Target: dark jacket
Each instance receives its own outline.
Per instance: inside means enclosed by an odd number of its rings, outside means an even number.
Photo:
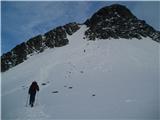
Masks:
[[[39,87],[37,83],[37,82],[34,81],[34,83],[33,81],[29,89],[28,93],[33,95],[36,94],[37,91],[39,91]]]

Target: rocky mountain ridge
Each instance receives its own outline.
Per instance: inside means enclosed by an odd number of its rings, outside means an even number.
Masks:
[[[89,40],[95,40],[96,38],[101,39],[108,39],[113,38],[117,39],[120,38],[131,39],[133,38],[142,39],[142,37],[149,37],[155,41],[160,43],[160,32],[155,30],[154,28],[147,24],[144,20],[140,20],[135,16],[131,13],[129,9],[122,5],[116,4],[113,5],[105,7],[96,12],[92,17],[84,22],[85,25],[87,25],[88,29],[85,33],[84,37],[88,39]],[[76,32],[80,28],[79,24],[74,22],[75,23],[70,23],[63,26],[61,26],[51,30],[43,35],[39,35],[30,39],[26,42],[24,42],[18,45],[10,51],[6,53],[1,56],[1,71],[4,72],[9,69],[21,63],[27,59],[27,55],[30,55],[34,53],[38,53],[42,52],[47,48],[61,47],[65,45],[69,44],[69,40],[67,38],[67,34],[71,35]]]
[[[67,38],[67,34],[70,35],[71,35],[75,32],[80,28],[77,23],[70,23],[63,26],[58,27],[52,30],[51,30],[43,35],[39,35],[34,37],[30,39],[26,42],[24,42],[18,45],[10,51],[6,53],[1,56],[1,71],[3,72],[21,63],[27,59],[27,55],[29,55],[36,52],[37,53],[43,52],[46,48],[50,48],[59,47],[66,45],[70,42],[69,41]]]
[[[154,28],[147,24],[144,20],[140,20],[135,16],[131,13],[129,9],[122,5],[114,4],[115,5],[107,6],[105,7],[96,12],[92,17],[85,22],[85,23],[89,28],[86,32],[85,34],[87,38],[88,38],[91,40],[95,40],[96,38],[103,39],[113,38],[117,39],[120,38],[131,39],[133,38],[142,39],[142,37],[149,37],[158,42],[160,42],[160,32],[155,30]]]

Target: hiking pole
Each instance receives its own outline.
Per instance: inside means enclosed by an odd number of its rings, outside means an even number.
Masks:
[[[38,105],[38,91],[37,94],[36,105]]]
[[[28,103],[29,93],[27,96],[26,106],[27,108]]]

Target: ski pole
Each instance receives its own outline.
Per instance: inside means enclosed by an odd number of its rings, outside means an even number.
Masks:
[[[27,96],[26,106],[27,108],[28,103],[29,93]]]
[[[37,94],[36,105],[38,105],[38,91]]]

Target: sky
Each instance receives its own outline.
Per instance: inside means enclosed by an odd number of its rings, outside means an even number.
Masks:
[[[115,1],[58,1],[23,1],[2,1],[1,4],[1,54],[5,53],[9,51],[17,45],[23,42],[28,40],[33,37],[40,34],[43,34],[52,29],[59,26],[62,26],[68,23],[72,22],[83,23],[102,7],[111,5],[116,3],[124,5],[131,10],[132,13],[137,17],[142,20],[145,20],[146,22],[157,30],[160,31],[160,17],[159,19],[160,13],[160,1],[119,1],[121,2]]]

